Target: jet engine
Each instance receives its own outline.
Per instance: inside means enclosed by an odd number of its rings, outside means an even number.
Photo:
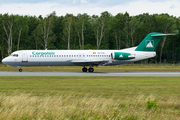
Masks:
[[[122,52],[115,52],[111,53],[111,58],[114,60],[127,60],[134,59],[135,58],[135,54],[128,53]]]

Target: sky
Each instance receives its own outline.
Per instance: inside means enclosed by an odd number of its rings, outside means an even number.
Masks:
[[[55,11],[57,16],[65,16],[67,13],[75,15],[82,13],[80,14],[86,13],[89,15],[100,15],[102,12],[107,11],[113,15],[115,16],[119,13],[125,13],[126,11],[131,15],[129,16],[133,16],[145,13],[154,14],[168,13],[170,15],[177,16],[175,17],[180,17],[180,0],[0,0],[0,13],[3,14],[7,13],[10,14],[17,14],[22,15],[37,16],[41,15],[45,17],[49,14]]]

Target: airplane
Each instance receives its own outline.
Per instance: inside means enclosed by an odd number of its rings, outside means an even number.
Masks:
[[[98,67],[99,66],[104,66],[119,65],[127,63],[133,62],[150,58],[155,57],[156,55],[155,49],[163,36],[172,35],[176,35],[174,34],[166,34],[154,32],[153,33],[149,33],[142,41],[138,46],[124,49],[120,50],[21,50],[13,52],[12,54],[2,60],[3,65],[4,64],[13,66],[15,68],[19,68],[19,72],[22,72],[21,66],[83,66],[82,71],[83,72],[94,72],[94,66]],[[88,70],[87,66],[89,66]]]

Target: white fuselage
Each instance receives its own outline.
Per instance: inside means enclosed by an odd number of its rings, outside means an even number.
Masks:
[[[136,47],[133,48],[121,50],[22,50],[14,52],[9,56],[2,60],[3,64],[6,64],[11,65],[16,67],[17,66],[91,66],[110,65],[118,65],[127,63],[141,60],[153,57],[156,55],[156,52],[148,52],[134,51],[134,50]],[[113,60],[112,55],[113,52],[123,52],[132,54],[134,57],[134,59],[124,60]],[[107,61],[106,63],[102,61]]]

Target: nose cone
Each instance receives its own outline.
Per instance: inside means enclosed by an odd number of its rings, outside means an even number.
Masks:
[[[4,65],[4,61],[5,61],[3,58],[2,62]]]
[[[5,57],[2,61],[3,64],[6,64],[7,61]]]

